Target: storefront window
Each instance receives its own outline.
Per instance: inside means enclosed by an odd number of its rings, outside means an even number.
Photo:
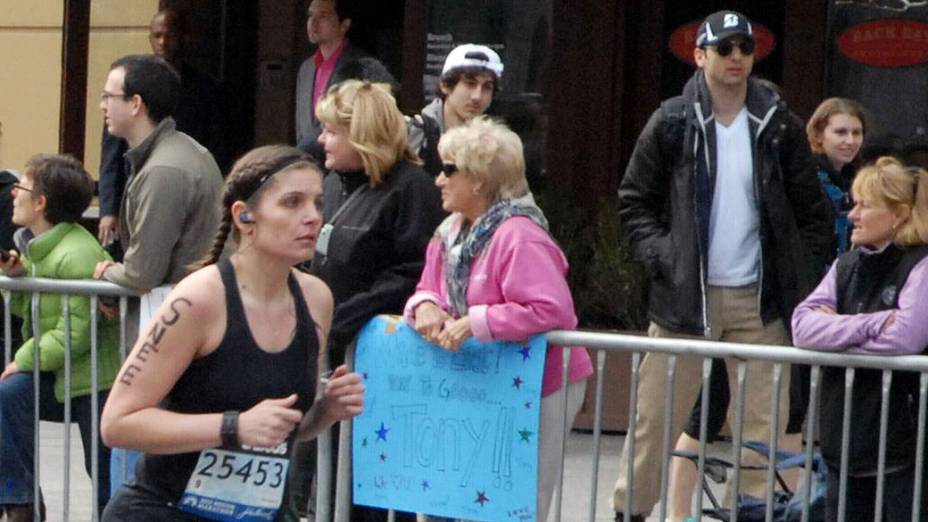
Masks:
[[[534,190],[542,181],[544,168],[545,93],[549,52],[552,0],[476,0],[465,2],[458,0],[430,0],[429,7],[426,60],[423,77],[423,90],[427,103],[437,95],[437,84],[445,58],[454,46],[466,43],[487,45],[499,53],[505,67],[499,90],[488,112],[501,118],[522,137],[525,148],[527,175]]]
[[[828,16],[829,24],[828,55],[826,75],[826,95],[856,99],[865,105],[868,117],[867,138],[864,154],[871,156],[886,153],[906,155],[918,147],[928,150],[928,4],[924,1],[894,0],[830,0]]]

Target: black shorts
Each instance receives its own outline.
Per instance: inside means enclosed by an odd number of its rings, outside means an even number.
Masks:
[[[709,404],[707,427],[707,444],[716,441],[725,422],[731,398],[728,382],[728,376],[727,367],[723,359],[713,359],[710,377]],[[791,370],[789,397],[789,417],[786,430],[787,434],[801,433],[808,407],[809,397],[810,367],[806,365],[793,364]],[[699,439],[702,390],[696,398],[688,423],[683,431],[693,439]]]

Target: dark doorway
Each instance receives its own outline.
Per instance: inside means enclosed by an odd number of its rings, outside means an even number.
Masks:
[[[173,7],[187,16],[190,32],[189,40],[185,46],[185,60],[199,70],[210,75],[222,85],[219,104],[222,112],[223,141],[222,150],[213,152],[223,172],[227,173],[233,160],[251,148],[254,140],[254,112],[256,87],[257,3],[249,0],[161,0],[160,8]]]

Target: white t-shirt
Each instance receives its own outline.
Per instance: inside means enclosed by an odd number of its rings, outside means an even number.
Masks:
[[[708,280],[709,285],[734,287],[747,285],[758,281],[761,252],[759,233],[759,213],[756,202],[754,183],[754,172],[747,110],[743,108],[728,128],[715,121],[717,165],[709,227]]]

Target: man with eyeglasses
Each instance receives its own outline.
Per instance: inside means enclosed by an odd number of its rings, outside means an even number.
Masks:
[[[210,151],[221,167],[228,167],[231,162],[228,140],[224,139],[222,89],[216,80],[192,66],[185,59],[186,42],[191,34],[186,13],[168,7],[157,12],[151,20],[149,38],[153,54],[165,60],[181,75],[181,88],[177,106],[173,115],[178,129],[191,137]],[[128,168],[123,157],[128,148],[126,141],[109,133],[104,125],[102,139],[99,184],[99,211],[98,238],[116,260],[122,260],[122,248],[117,231],[120,205],[128,174]]]
[[[816,168],[799,119],[789,111],[781,97],[750,76],[754,61],[755,39],[751,22],[739,12],[721,11],[708,16],[698,29],[694,56],[698,69],[679,96],[663,102],[641,133],[619,189],[620,215],[631,244],[651,274],[648,335],[772,345],[791,345],[788,327],[793,308],[817,284],[816,275],[827,257],[830,231],[827,202],[816,184]],[[633,521],[648,517],[660,493],[668,355],[647,353],[640,364],[636,431],[627,437],[612,501],[619,521],[626,513]],[[771,363],[754,361],[747,363],[747,390],[744,400],[744,440],[768,441],[772,422],[771,403],[775,390]],[[701,386],[702,358],[681,355],[676,361],[670,433],[671,446],[682,433]],[[765,497],[765,471],[741,470],[741,491],[761,498]],[[779,422],[776,430],[782,437],[787,417],[788,368],[780,385]],[[634,442],[633,483],[627,475],[630,442]],[[731,380],[739,375],[733,361],[727,360]],[[758,456],[744,453],[741,462],[758,463]],[[736,430],[730,410],[729,422]]]
[[[180,78],[165,60],[153,55],[131,55],[119,59],[111,66],[101,97],[100,105],[109,133],[127,141],[129,149],[125,155],[130,168],[119,221],[119,231],[126,251],[123,263],[103,262],[98,265],[95,276],[127,287],[148,291],[161,285],[177,283],[187,272],[187,267],[205,255],[219,226],[219,199],[222,186],[222,177],[211,153],[187,135],[177,131],[173,113],[180,90]]]

